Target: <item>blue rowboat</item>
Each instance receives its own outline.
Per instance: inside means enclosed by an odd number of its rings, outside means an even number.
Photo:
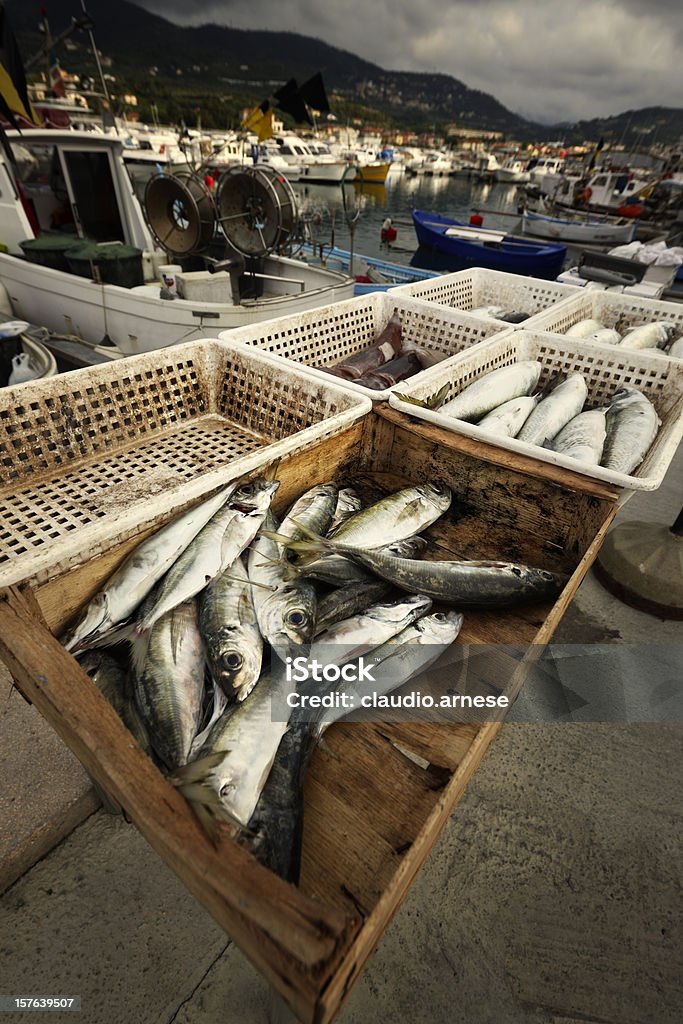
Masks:
[[[438,214],[413,209],[412,216],[415,230],[420,246],[437,251],[443,258],[450,271],[480,267],[516,274],[554,280],[561,271],[566,254],[566,246],[553,243],[538,243],[518,239],[503,232],[472,226]]]
[[[375,291],[385,291],[396,286],[429,279],[440,276],[440,271],[423,269],[408,265],[398,264],[361,254],[354,253],[354,273],[362,278],[371,277],[371,280],[356,280],[354,287],[354,295],[364,294]],[[324,265],[329,269],[349,273],[350,269],[351,252],[337,247],[324,248]],[[319,259],[317,247],[309,243],[304,243],[300,251],[308,263],[316,263]]]

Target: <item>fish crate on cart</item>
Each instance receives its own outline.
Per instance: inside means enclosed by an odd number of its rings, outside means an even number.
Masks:
[[[666,302],[594,288],[579,288],[564,301],[538,314],[521,326],[530,330],[564,334],[574,325],[585,319],[595,319],[608,328],[616,329],[622,335],[634,328],[657,321],[662,321],[677,328],[678,336],[683,335],[683,304],[675,302]],[[667,358],[665,353],[654,350],[647,351]]]
[[[36,705],[105,791],[305,1023],[325,1024],[333,1019],[386,928],[500,726],[500,720],[459,722],[338,722],[328,730],[325,747],[316,749],[306,778],[302,868],[299,887],[288,884],[260,865],[244,847],[226,837],[216,849],[181,795],[145,755],[95,685],[57,640],[72,613],[86,603],[135,546],[130,540],[39,587],[11,587],[0,592],[0,653],[22,692]],[[440,481],[454,489],[452,508],[425,534],[440,558],[512,558],[566,574],[568,580],[556,598],[535,605],[467,612],[456,645],[529,645],[530,658],[548,642],[592,562],[617,509],[616,491],[566,471],[553,480],[535,478],[529,459],[511,457],[507,467],[483,459],[468,440],[426,424],[418,428],[385,404],[342,432],[281,460],[276,515],[313,484],[333,480],[387,493],[410,483]]]
[[[527,313],[532,316],[569,298],[580,289],[573,286],[482,268],[474,268],[441,276],[433,279],[400,286],[393,290],[393,295],[409,296],[441,306],[466,311],[486,306],[498,306],[506,310]],[[503,329],[509,329],[510,325],[507,321],[496,321]]]
[[[399,297],[393,288],[389,293],[375,293],[339,302],[314,310],[251,325],[245,328],[221,333],[219,337],[241,344],[252,346],[300,366],[319,380],[335,380],[355,393],[377,401],[386,400],[392,389],[374,390],[331,375],[320,368],[331,366],[368,347],[396,313],[401,319],[403,337],[408,341],[431,350],[440,356],[451,356],[491,337],[502,330],[500,322],[433,307],[420,301]],[[410,380],[420,379],[417,373]]]
[[[552,466],[580,473],[592,479],[629,491],[657,489],[661,484],[683,435],[683,366],[678,360],[665,360],[643,351],[591,344],[586,341],[535,331],[511,330],[478,347],[426,372],[420,381],[410,382],[389,397],[391,406],[413,418],[500,448],[506,452],[524,454],[536,461],[537,472],[543,474]],[[536,360],[542,364],[539,390],[559,374],[582,373],[589,391],[584,409],[607,407],[616,389],[625,384],[640,390],[654,406],[661,422],[658,432],[643,461],[633,474],[628,475],[598,466],[589,465],[544,447],[493,433],[475,424],[458,419],[436,409],[425,408],[413,402],[428,402],[440,393],[441,404],[448,402],[470,385],[492,371],[524,360]]]
[[[217,340],[203,340],[0,390],[0,585],[28,579],[40,580],[55,569],[55,551],[65,568],[110,549],[115,544],[240,475],[341,430],[369,411],[371,403],[339,386],[333,378],[320,381],[262,353]]]

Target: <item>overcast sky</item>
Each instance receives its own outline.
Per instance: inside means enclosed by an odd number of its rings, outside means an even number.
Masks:
[[[470,87],[491,93],[508,108],[527,117],[548,123],[607,115],[653,105],[680,106],[683,89],[683,5],[680,0],[443,0],[279,0],[135,0],[138,4],[179,24],[219,23],[238,28],[296,31],[352,52],[387,69],[450,73]]]

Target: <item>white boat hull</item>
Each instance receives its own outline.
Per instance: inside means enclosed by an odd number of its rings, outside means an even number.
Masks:
[[[511,184],[523,184],[529,182],[530,178],[529,172],[513,170],[501,167],[494,172],[494,180],[500,183]]]
[[[353,281],[343,275],[307,267],[296,261],[281,258],[273,263],[281,267],[283,276],[308,280],[308,287],[302,291],[262,297],[233,306],[227,298],[225,302],[200,302],[182,299],[161,300],[158,286],[129,289],[115,285],[99,283],[61,271],[36,265],[10,255],[0,254],[0,281],[6,288],[15,316],[45,326],[54,333],[73,335],[96,345],[107,339],[116,345],[124,355],[132,355],[179,343],[217,335],[220,331],[236,329],[252,323],[311,309],[353,296]],[[227,273],[224,278],[226,294],[230,295],[230,282]]]
[[[624,224],[616,224],[598,221],[565,220],[557,218],[548,218],[537,215],[524,214],[522,220],[522,230],[524,234],[565,242],[602,245],[614,245],[632,242],[636,227],[635,221]]]

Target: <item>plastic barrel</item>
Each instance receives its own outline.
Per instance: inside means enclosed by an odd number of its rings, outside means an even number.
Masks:
[[[66,257],[66,252],[74,246],[79,241],[75,236],[66,234],[57,234],[43,233],[39,237],[27,239],[19,243],[26,260],[32,263],[51,268],[68,272],[69,268]]]
[[[102,282],[129,288],[144,284],[142,251],[134,247],[116,243],[104,243],[82,242],[69,249],[66,255],[69,270],[76,275],[90,279],[97,276],[97,271]]]

